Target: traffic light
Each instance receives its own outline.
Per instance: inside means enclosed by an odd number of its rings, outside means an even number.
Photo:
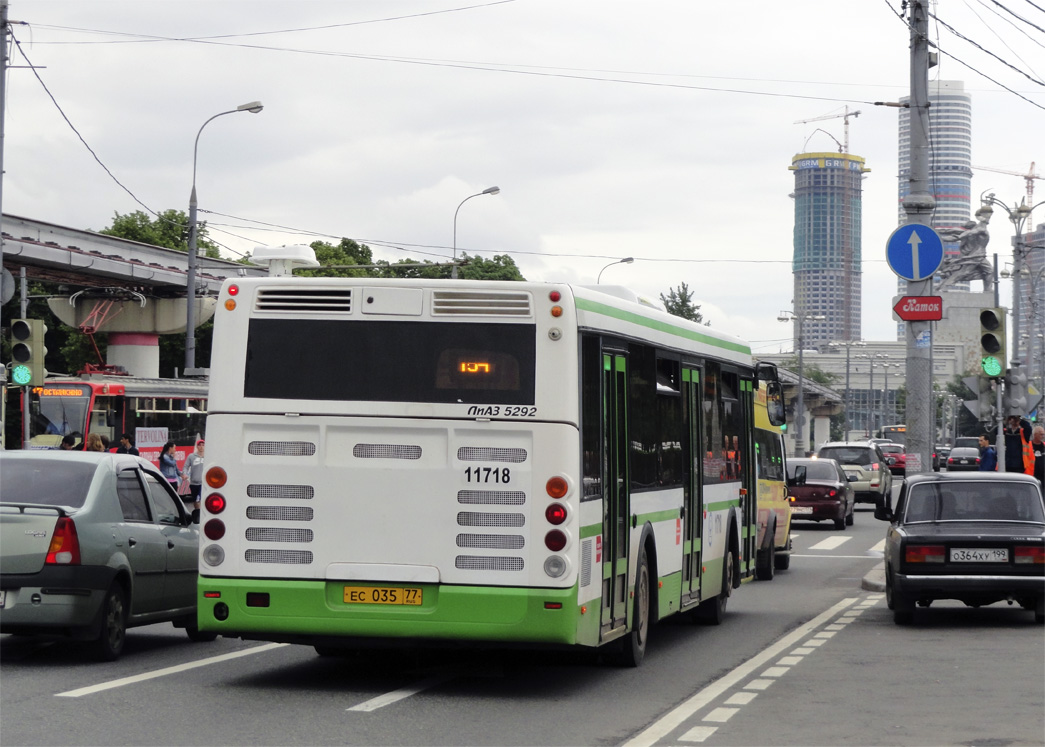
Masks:
[[[996,379],[1002,377],[1005,368],[1006,352],[1006,337],[1005,310],[1001,308],[985,308],[980,310],[980,318],[981,367],[984,374],[989,377]]]
[[[980,377],[978,391],[978,404],[976,414],[977,418],[980,422],[987,423],[991,422],[995,419],[996,401],[996,391],[990,378]]]
[[[47,329],[42,320],[14,319],[11,326],[12,339],[10,379],[12,384],[19,386],[32,386],[44,384],[46,375],[44,360],[47,351],[44,342],[44,337]]]
[[[1014,415],[1024,417],[1028,408],[1026,392],[1027,376],[1022,371],[1021,366],[1015,365],[1006,373],[1005,382],[1005,389],[1003,395],[1003,408],[1005,416]]]

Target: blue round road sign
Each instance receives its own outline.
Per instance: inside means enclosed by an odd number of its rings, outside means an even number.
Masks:
[[[910,281],[918,281],[928,279],[939,269],[943,259],[943,243],[941,238],[931,227],[920,224],[907,224],[896,229],[890,236],[887,242],[886,259],[892,271],[900,277]]]

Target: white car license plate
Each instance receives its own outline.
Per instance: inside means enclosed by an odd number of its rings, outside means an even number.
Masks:
[[[813,512],[813,508],[808,506],[792,506],[792,513],[797,514],[810,514]]]
[[[1007,548],[951,548],[950,553],[950,562],[976,562],[999,563],[1008,562],[1009,558]]]

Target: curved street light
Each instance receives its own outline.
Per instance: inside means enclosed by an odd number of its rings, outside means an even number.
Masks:
[[[453,262],[451,272],[451,279],[457,279],[456,246],[456,236],[457,216],[460,209],[463,204],[472,198],[484,195],[498,195],[501,189],[497,186],[492,186],[478,193],[469,196],[462,200],[455,211],[453,226]]]
[[[608,264],[601,269],[597,277],[597,284],[601,283],[601,276],[604,271],[609,267],[618,264],[630,264],[634,262],[634,257],[627,257],[620,260],[615,261]]]
[[[253,101],[240,105],[235,109],[219,113],[211,117],[202,124],[194,141],[192,187],[190,195],[189,210],[187,301],[184,375],[193,375],[195,371],[195,291],[197,256],[197,207],[196,180],[198,145],[203,130],[213,119],[226,115],[245,111],[256,114],[263,110],[261,101]]]
[[[827,316],[810,314],[799,315],[789,310],[784,310],[778,316],[778,321],[783,322],[794,321],[797,327],[798,367],[798,386],[796,402],[795,422],[796,426],[795,442],[796,448],[801,448],[801,452],[795,455],[799,457],[805,457],[807,443],[803,443],[803,426],[805,417],[804,406],[803,356],[804,344],[804,322],[809,321],[825,321]]]

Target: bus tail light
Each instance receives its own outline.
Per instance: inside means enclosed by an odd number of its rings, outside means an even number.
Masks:
[[[547,575],[552,578],[558,578],[564,575],[567,569],[567,563],[565,559],[558,555],[551,555],[544,561],[544,570]]]
[[[226,502],[223,495],[219,493],[212,493],[207,496],[204,502],[205,507],[208,512],[212,514],[220,514],[226,507]]]
[[[552,504],[547,507],[545,513],[546,518],[549,523],[556,526],[561,524],[567,519],[567,512],[565,506],[559,502],[555,504]]]
[[[565,548],[567,541],[567,536],[563,531],[556,529],[548,532],[545,537],[545,544],[548,549],[554,552],[558,552]]]
[[[81,563],[80,549],[77,532],[73,520],[68,517],[60,517],[56,524],[45,560],[45,564],[52,565],[77,565]]]
[[[220,565],[224,562],[225,552],[219,545],[213,544],[207,546],[202,553],[202,559],[208,566],[215,567]]]
[[[1039,545],[1033,546],[1018,546],[1014,548],[1014,562],[1018,564],[1045,564],[1045,546]]]
[[[569,485],[566,479],[560,476],[556,476],[549,479],[546,484],[546,491],[549,496],[557,499],[565,497],[569,489]]]
[[[215,489],[223,487],[227,482],[227,474],[223,468],[215,466],[207,470],[205,479],[208,486]]]
[[[214,541],[220,540],[224,536],[226,529],[224,522],[218,519],[210,519],[204,526],[204,533],[207,538]]]
[[[945,556],[945,548],[941,545],[910,545],[906,547],[905,556],[905,560],[909,563],[943,563]]]

